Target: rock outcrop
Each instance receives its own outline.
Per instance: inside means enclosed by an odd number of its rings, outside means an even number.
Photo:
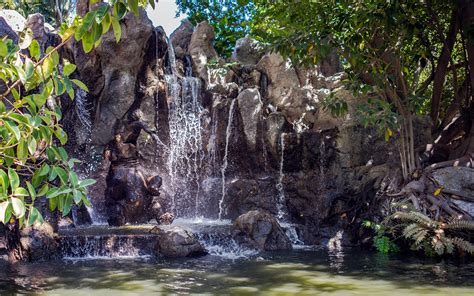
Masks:
[[[258,249],[271,251],[272,250],[287,250],[292,249],[291,243],[285,232],[274,216],[266,212],[254,210],[256,211],[250,211],[238,217],[234,223],[234,237],[245,244],[249,244]]]
[[[159,254],[165,257],[171,258],[186,257],[191,257],[203,255],[207,253],[205,249],[197,239],[196,235],[190,231],[183,228],[176,226],[166,228],[159,229],[157,243],[155,249]]]

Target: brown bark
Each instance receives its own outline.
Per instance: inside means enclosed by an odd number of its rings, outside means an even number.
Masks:
[[[443,48],[440,56],[438,60],[438,64],[436,68],[433,86],[431,117],[434,125],[436,126],[439,114],[440,104],[442,93],[447,71],[447,67],[451,59],[452,48],[453,49],[456,38],[457,32],[459,27],[458,18],[458,12],[456,8],[452,14],[450,27],[446,38],[444,42]]]

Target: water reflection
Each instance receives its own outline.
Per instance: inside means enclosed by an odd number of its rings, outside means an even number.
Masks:
[[[408,258],[399,256],[386,256],[354,250],[332,249],[298,250],[290,252],[262,253],[260,257],[235,260],[227,260],[213,255],[194,259],[172,260],[141,259],[119,260],[88,260],[8,265],[0,262],[0,295],[38,293],[46,295],[109,295],[188,294],[195,293],[199,294],[270,295],[286,295],[290,294],[307,295],[323,294],[340,295],[399,295],[403,293],[414,295],[428,294],[433,295],[474,295],[474,263],[462,263],[429,259]]]

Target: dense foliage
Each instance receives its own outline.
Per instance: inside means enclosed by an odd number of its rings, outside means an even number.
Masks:
[[[0,123],[0,223],[17,223],[21,226],[43,221],[41,211],[35,206],[39,199],[47,199],[51,211],[58,210],[64,215],[68,214],[74,205],[89,204],[86,194],[87,186],[93,184],[94,180],[80,180],[73,169],[77,160],[69,158],[65,149],[60,146],[67,142],[67,136],[61,125],[61,115],[60,97],[68,95],[73,100],[78,87],[87,91],[87,87],[80,81],[71,77],[77,66],[60,57],[59,50],[72,39],[82,43],[83,49],[87,53],[100,45],[103,35],[112,28],[118,43],[121,36],[120,21],[129,10],[138,16],[139,10],[138,0],[116,0],[96,6],[97,0],[90,0],[89,4],[92,9],[83,17],[76,16],[70,24],[63,23],[58,31],[62,41],[55,47],[49,47],[43,52],[37,40],[33,39],[32,33],[28,28],[21,36],[19,45],[6,38],[0,39]]]
[[[256,11],[256,8],[252,2],[247,0],[176,0],[179,9],[178,14],[187,14],[190,21],[194,25],[202,21],[206,20],[214,27],[215,33],[215,37],[214,46],[218,53],[225,57],[229,57],[233,50],[235,44],[238,39],[243,37],[250,32],[251,26],[251,22]]]
[[[25,17],[31,14],[36,13],[41,13],[45,18],[46,22],[54,25],[59,26],[69,18],[74,11],[77,0],[6,0],[2,3],[0,3],[0,8],[16,10],[20,13]]]

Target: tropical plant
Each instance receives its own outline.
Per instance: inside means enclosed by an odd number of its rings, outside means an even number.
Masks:
[[[472,91],[474,84],[473,62],[474,58],[473,2],[465,0],[453,1],[437,1],[373,0],[369,1],[351,0],[308,0],[296,1],[289,5],[285,2],[256,0],[251,4],[256,8],[251,26],[252,33],[271,44],[275,50],[292,59],[295,64],[314,65],[335,51],[341,58],[348,77],[347,82],[359,99],[383,102],[372,106],[378,108],[383,106],[384,112],[365,110],[365,119],[371,123],[380,124],[386,135],[396,134],[400,136],[400,148],[401,164],[404,178],[409,180],[418,167],[415,152],[416,131],[413,124],[414,116],[430,113],[437,135],[443,135],[441,142],[447,144],[457,137],[472,146],[472,132],[467,134],[460,128],[450,131],[449,135],[441,132],[458,114],[465,114],[456,120],[469,122],[469,112],[464,112],[472,103]],[[458,149],[453,155],[465,155],[469,149],[452,145]],[[338,104],[335,110],[341,109],[344,105]],[[373,115],[377,115],[380,119],[375,120]],[[397,126],[395,131],[392,122]]]
[[[46,22],[50,23],[58,27],[71,16],[74,11],[77,0],[5,0],[5,3],[0,4],[0,8],[16,10],[26,17],[31,14],[36,13],[41,13],[45,18]]]
[[[388,233],[386,226],[383,224],[378,223],[366,220],[361,224],[365,227],[373,230],[375,234],[374,233],[373,240],[373,245],[379,252],[384,254],[391,253],[399,252],[399,248],[397,244],[392,240]]]
[[[422,250],[429,255],[437,254],[438,255],[451,254],[456,250],[466,252],[472,255],[474,254],[474,244],[462,236],[461,231],[474,231],[474,222],[470,220],[455,220],[448,222],[442,222],[436,221],[421,213],[416,211],[410,211],[406,212],[397,212],[390,216],[387,220],[397,220],[397,227],[401,227],[403,237],[411,241],[411,248],[414,250]]]
[[[73,169],[77,160],[69,158],[65,149],[59,146],[66,144],[68,138],[61,125],[61,115],[60,96],[67,96],[74,100],[76,86],[87,91],[87,87],[80,81],[72,77],[76,66],[60,56],[59,50],[72,39],[82,43],[83,49],[87,54],[100,44],[103,36],[112,26],[117,43],[121,36],[120,20],[130,11],[136,15],[140,14],[138,0],[115,0],[96,6],[97,0],[89,0],[89,8],[97,7],[81,17],[77,16],[71,24],[63,23],[59,31],[61,42],[55,47],[48,47],[43,54],[37,40],[33,39],[32,32],[28,30],[21,34],[20,43],[16,44],[5,37],[0,40],[0,214],[0,223],[13,223],[21,227],[44,221],[41,212],[36,206],[39,199],[47,199],[51,211],[57,210],[64,215],[68,214],[74,205],[89,204],[85,189],[95,181],[90,179],[80,181]]]
[[[256,12],[256,8],[251,1],[245,0],[177,0],[178,11],[176,15],[185,14],[193,25],[205,20],[214,28],[215,34],[214,47],[221,56],[225,57],[229,57],[233,50],[235,44],[238,39],[243,37],[251,31],[251,23],[253,16]]]

